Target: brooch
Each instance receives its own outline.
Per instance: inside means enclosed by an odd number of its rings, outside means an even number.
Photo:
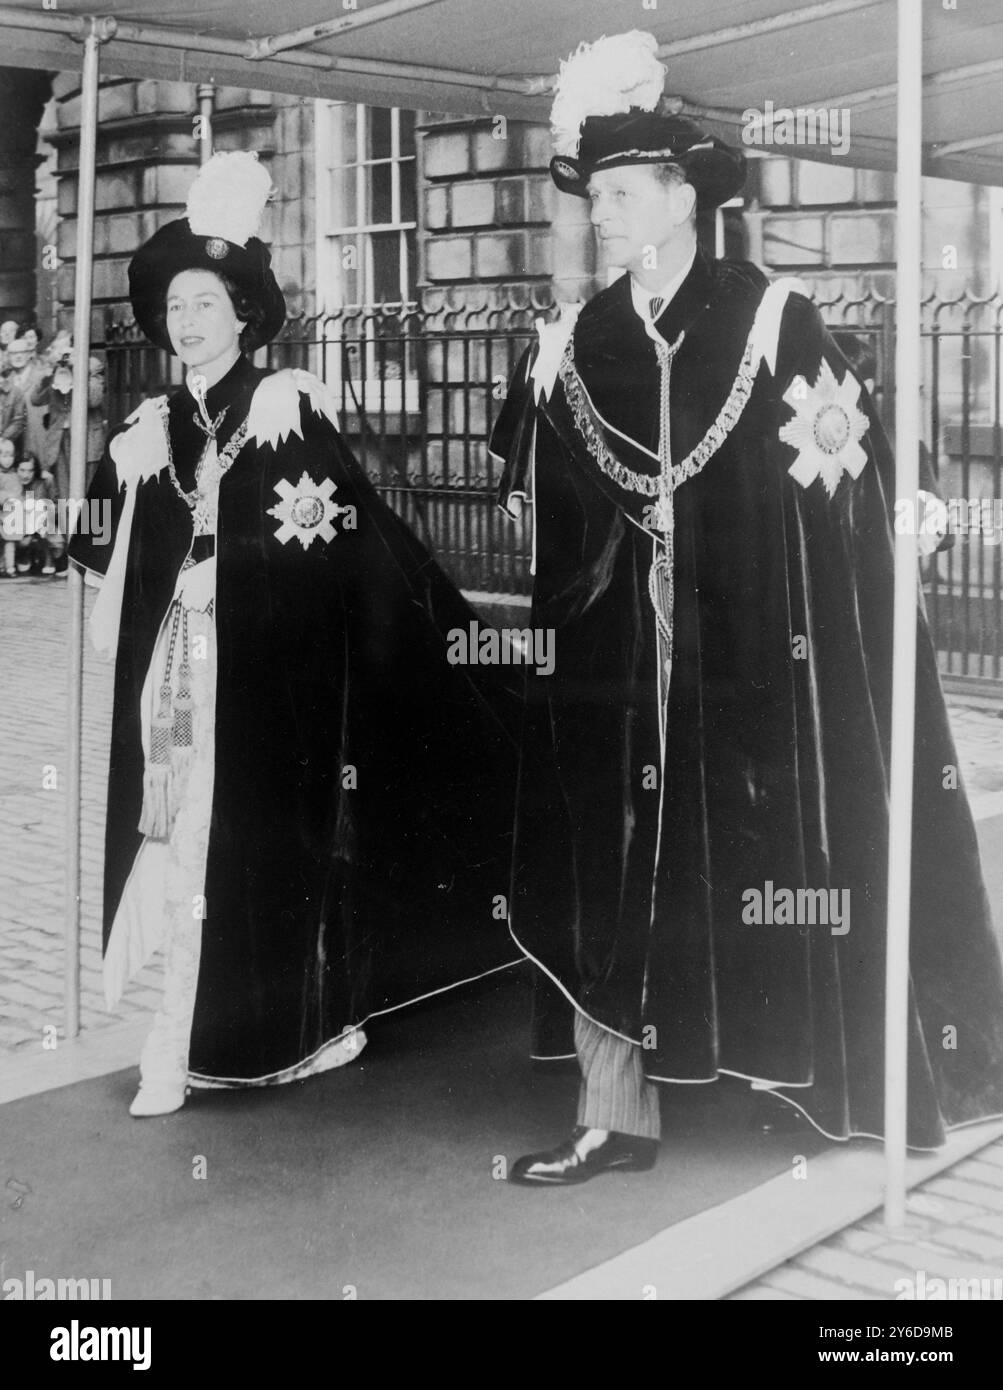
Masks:
[[[329,477],[316,484],[305,470],[295,487],[284,478],[274,485],[281,500],[267,511],[280,522],[276,537],[283,545],[294,535],[306,550],[317,536],[327,543],[337,535],[333,523],[339,513],[350,513],[354,508],[340,506],[332,500],[336,485]]]
[[[859,409],[860,386],[850,371],[839,384],[828,364],[823,358],[815,385],[809,388],[804,377],[796,376],[782,398],[794,411],[796,416],[779,429],[779,438],[798,451],[798,456],[788,471],[805,488],[820,476],[829,498],[833,497],[845,469],[854,478],[858,477],[867,461],[867,455],[859,441],[868,428],[867,418]]]

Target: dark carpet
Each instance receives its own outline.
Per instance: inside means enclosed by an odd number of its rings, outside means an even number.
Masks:
[[[542,1190],[514,1187],[497,1176],[521,1153],[558,1142],[574,1124],[575,1074],[534,1070],[526,1059],[529,1003],[523,969],[371,1025],[369,1045],[355,1064],[306,1082],[263,1091],[195,1093],[180,1113],[137,1121],[126,1112],[137,1082],[134,1069],[0,1106],[0,1265],[5,1277],[108,1278],[114,1299],[515,1299],[533,1296],[686,1218],[790,1169],[793,1154],[817,1154],[826,1142],[810,1130],[766,1136],[754,1128],[751,1094],[739,1081],[662,1088],[665,1137],[659,1164],[650,1174],[606,1174],[580,1189]]]

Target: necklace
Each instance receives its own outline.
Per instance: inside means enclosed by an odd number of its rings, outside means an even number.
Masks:
[[[202,489],[203,476],[207,474],[206,480],[211,485],[219,480],[232,466],[247,437],[247,420],[241,424],[217,458],[215,454],[215,430],[208,438],[196,469],[196,486],[190,491],[183,490],[176,473],[168,423],[166,419],[164,423],[167,447],[168,472],[172,484],[177,494],[194,515],[199,504],[205,495]],[[211,453],[218,467],[207,468]]]
[[[629,468],[612,453],[594,421],[586,399],[585,389],[574,364],[574,339],[568,344],[558,370],[575,423],[586,444],[589,454],[607,476],[623,488],[654,499],[664,490],[666,464],[663,459],[660,475],[643,474]],[[756,376],[752,366],[754,355],[751,332],[732,388],[717,417],[702,439],[679,463],[670,464],[673,486],[677,486],[697,474],[717,451],[744,411],[752,392]],[[673,353],[680,345],[672,344]]]

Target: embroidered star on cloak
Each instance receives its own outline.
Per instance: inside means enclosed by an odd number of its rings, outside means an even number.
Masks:
[[[332,523],[338,513],[347,510],[333,501],[334,483],[329,478],[315,484],[305,471],[295,487],[284,478],[274,485],[281,500],[267,512],[281,522],[275,537],[284,545],[294,534],[305,550],[318,535],[327,543],[335,537],[336,531]]]
[[[805,488],[820,476],[829,498],[834,495],[844,470],[854,478],[858,477],[868,458],[859,441],[868,428],[867,418],[859,409],[860,385],[848,370],[842,382],[838,382],[827,362],[822,360],[815,386],[809,387],[804,377],[796,376],[782,398],[795,411],[795,417],[780,428],[779,438],[798,451],[798,456],[789,469],[790,474]]]

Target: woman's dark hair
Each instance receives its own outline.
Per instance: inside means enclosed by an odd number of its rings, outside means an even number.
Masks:
[[[241,288],[229,277],[221,275],[220,279],[227,291],[237,317],[245,326],[239,337],[241,349],[247,354],[262,346],[265,340],[262,333],[267,317],[266,308],[253,294]]]
[[[26,450],[22,450],[17,453],[15,466],[19,468],[22,463],[27,462],[32,463],[34,474],[33,481],[40,481],[42,471],[39,458],[34,452]]]
[[[213,271],[226,290],[238,320],[245,324],[239,336],[239,346],[246,355],[252,353],[266,341],[262,333],[267,320],[267,310],[254,294],[240,287],[229,277]],[[156,313],[154,322],[157,332],[168,338],[166,327],[166,303]]]

